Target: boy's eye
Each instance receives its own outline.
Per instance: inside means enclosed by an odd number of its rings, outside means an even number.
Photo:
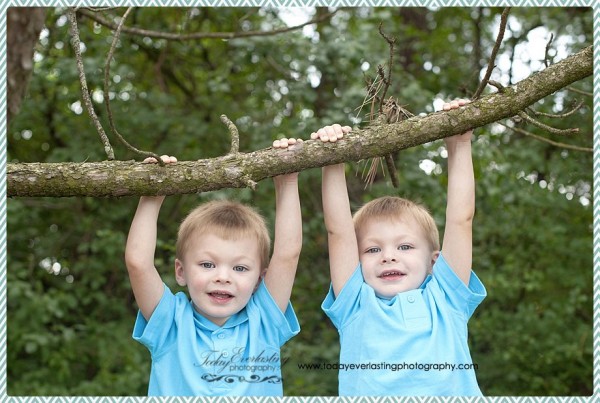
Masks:
[[[249,271],[248,270],[248,268],[244,266],[241,266],[237,265],[239,266],[234,266],[233,270],[239,272]]]
[[[410,245],[401,245],[397,248],[400,250],[408,250],[412,249],[412,246]]]
[[[367,253],[375,253],[380,252],[381,249],[377,247],[373,247],[368,249],[364,252]]]
[[[200,267],[208,269],[214,268],[216,266],[211,262],[201,262],[200,265]]]

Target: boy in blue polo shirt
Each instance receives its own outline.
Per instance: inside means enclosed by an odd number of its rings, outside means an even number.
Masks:
[[[189,298],[182,292],[175,294],[164,284],[154,264],[158,215],[164,197],[141,197],[127,240],[125,258],[130,280],[139,310],[132,337],[146,346],[151,353],[152,363],[148,394],[155,396],[216,396],[221,395],[282,396],[280,346],[299,332],[299,324],[289,301],[302,243],[301,215],[297,181],[298,173],[275,177],[276,203],[275,237],[272,257],[269,262],[270,236],[263,218],[252,208],[233,201],[214,201],[203,204],[191,212],[180,225],[176,247],[175,272],[177,284],[188,287]],[[284,139],[273,144],[275,148],[286,149],[297,141]],[[174,157],[162,156],[164,163],[177,163]],[[144,162],[156,162],[151,158]]]
[[[399,197],[382,197],[367,203],[352,218],[345,179],[344,164],[323,167],[323,204],[330,259],[331,287],[322,307],[339,331],[341,347],[339,381],[339,395],[481,395],[467,344],[467,321],[486,294],[484,286],[471,270],[472,252],[472,221],[475,207],[474,176],[471,155],[471,131],[445,139],[448,155],[448,189],[445,233],[441,253],[438,232],[433,218],[423,206]],[[333,142],[340,140],[351,128],[332,125],[321,129],[310,138]],[[444,104],[444,110],[456,109],[466,104],[465,99]]]

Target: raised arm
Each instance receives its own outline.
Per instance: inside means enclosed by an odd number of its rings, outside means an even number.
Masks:
[[[323,167],[322,194],[325,225],[328,233],[328,243],[330,266],[330,272],[334,296],[338,295],[356,268],[359,262],[359,255],[356,235],[354,228],[346,184],[344,163]],[[347,126],[343,127],[336,125],[324,127],[310,137],[319,138],[323,141],[335,142],[351,129]]]
[[[125,259],[130,281],[136,302],[144,318],[148,321],[161,298],[164,290],[163,283],[157,270],[154,265],[154,260],[157,232],[157,220],[164,196],[155,197],[141,197],[129,232],[125,250]],[[163,156],[163,162],[172,163],[177,160],[172,157]],[[144,162],[152,162],[148,160]]]
[[[448,187],[446,217],[446,224],[442,247],[443,256],[461,280],[468,286],[471,272],[472,260],[472,226],[475,209],[475,185],[471,151],[472,130],[460,135],[456,135],[445,139],[448,155]],[[459,100],[443,106],[445,110],[457,108],[467,103],[469,101]]]
[[[275,190],[276,196],[275,227],[273,253],[264,280],[268,290],[281,310],[285,312],[290,299],[302,245],[302,228],[301,211],[298,188],[298,172],[274,177]],[[274,148],[285,149],[292,147],[296,144],[296,139],[282,139],[273,143]]]
[[[290,299],[302,245],[302,227],[301,212],[298,189],[298,172],[274,177],[276,197],[275,228],[273,251],[269,266],[264,279],[268,290],[281,310],[285,312]]]

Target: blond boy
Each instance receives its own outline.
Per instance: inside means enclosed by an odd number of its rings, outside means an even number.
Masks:
[[[145,345],[151,353],[152,363],[148,394],[161,396],[282,395],[280,348],[284,343],[299,332],[299,324],[289,301],[302,243],[301,215],[297,181],[298,173],[275,177],[276,203],[275,236],[272,256],[269,261],[270,237],[263,218],[252,208],[233,201],[215,201],[206,203],[193,210],[180,225],[176,247],[175,275],[178,285],[187,287],[188,295],[181,292],[174,294],[163,282],[154,264],[158,215],[164,197],[141,197],[127,240],[125,258],[130,280],[139,311],[133,333],[134,339]],[[285,139],[274,144],[275,148],[287,148],[297,141]],[[174,157],[162,156],[166,163],[177,163]]]
[[[344,164],[323,167],[323,203],[325,224],[327,228],[331,278],[331,287],[322,307],[339,331],[341,343],[339,385],[339,395],[481,395],[467,344],[467,321],[487,292],[471,269],[472,251],[472,221],[475,207],[474,178],[471,156],[471,130],[464,134],[445,139],[448,155],[448,188],[445,232],[441,252],[438,232],[434,220],[425,208],[408,200],[396,197],[378,198],[366,204],[352,218],[345,179]],[[332,125],[321,129],[310,138],[333,142],[340,140],[351,128]],[[443,105],[445,110],[455,109],[467,104],[464,99]]]

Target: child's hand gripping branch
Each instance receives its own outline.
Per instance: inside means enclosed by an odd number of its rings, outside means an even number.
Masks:
[[[145,319],[149,320],[163,293],[163,283],[157,270],[154,265],[154,258],[157,234],[157,223],[159,212],[165,196],[144,196],[139,199],[138,207],[131,226],[127,241],[125,252],[125,259],[134,296],[140,310]],[[163,155],[162,159],[165,164],[174,164],[178,160],[174,157]],[[158,162],[152,157],[144,159],[144,163],[154,163]]]
[[[302,245],[302,227],[301,212],[298,189],[298,172],[273,177],[276,194],[276,206],[275,229],[273,248],[273,253],[264,280],[267,287],[280,309],[284,312],[290,299],[296,271]],[[273,142],[273,148],[281,150],[292,149],[297,146],[301,146],[303,140],[292,138],[284,138]]]
[[[471,148],[471,142],[473,131],[469,131],[463,134],[451,136],[444,139],[448,153],[448,187],[445,231],[444,233],[442,251],[446,260],[461,280],[468,285],[471,272],[472,256],[472,224],[475,211],[475,186]],[[459,99],[443,105],[443,110],[446,111],[459,108],[469,103],[468,100]]]
[[[330,265],[330,272],[334,294],[337,296],[359,263],[359,256],[357,243],[345,179],[345,164],[340,164],[323,167],[322,192],[324,217],[328,235],[328,242]],[[336,124],[319,129],[316,133],[311,133],[311,139],[319,139],[324,142],[330,142],[335,143],[351,131],[351,127]]]

